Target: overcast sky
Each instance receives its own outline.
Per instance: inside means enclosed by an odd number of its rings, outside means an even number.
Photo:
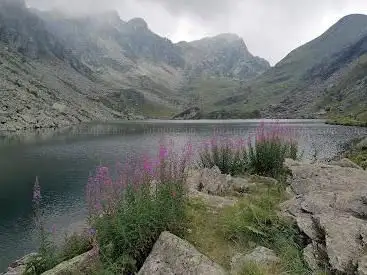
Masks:
[[[253,54],[265,58],[273,64],[277,62],[293,49],[318,36],[343,16],[352,13],[360,13],[367,14],[367,0],[27,0],[28,5],[43,9],[61,8],[76,12],[96,12],[109,9],[117,10],[124,21],[136,17],[143,17],[147,22],[151,30],[176,42],[183,40],[189,41],[225,32],[236,33],[242,37]]]

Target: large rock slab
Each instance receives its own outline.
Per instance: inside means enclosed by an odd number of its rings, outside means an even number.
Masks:
[[[176,236],[168,232],[163,232],[154,246],[151,253],[146,260],[143,266],[138,273],[138,275],[186,275],[190,274],[210,275],[223,275],[229,273],[220,266],[198,251],[192,245]]]
[[[313,253],[316,258],[327,260],[327,263],[321,263],[330,266],[331,271],[343,274],[349,274],[358,267],[358,261],[366,249],[367,239],[367,172],[356,167],[329,165],[318,163],[312,164],[308,164],[287,160],[286,164],[292,173],[292,177],[290,181],[290,187],[296,196],[281,205],[283,216],[292,217],[300,229],[312,241]],[[314,265],[310,257],[312,248],[308,247],[306,254],[307,262]]]
[[[37,253],[31,253],[17,260],[10,264],[6,273],[2,274],[5,275],[23,275],[26,270],[26,266],[27,264],[32,258],[37,256]]]
[[[87,275],[92,273],[94,268],[98,262],[98,253],[95,252],[97,251],[92,250],[90,251],[85,253],[67,261],[61,263],[52,269],[41,274],[44,275],[54,275],[75,274],[83,274]]]

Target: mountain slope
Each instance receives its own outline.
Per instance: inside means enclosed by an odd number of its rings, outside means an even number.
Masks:
[[[192,89],[187,93],[182,92],[195,81],[205,81],[212,77],[226,77],[229,83],[236,83],[253,78],[268,69],[269,65],[265,60],[253,57],[248,51],[242,39],[233,35],[226,35],[185,44],[174,44],[169,40],[153,33],[143,19],[136,18],[126,22],[122,21],[116,12],[108,12],[87,16],[70,16],[57,11],[43,12],[31,8],[27,8],[23,0],[0,0],[0,89],[1,93],[0,110],[0,130],[14,130],[44,127],[58,127],[83,121],[133,118],[140,114],[152,117],[166,117],[178,112],[189,106],[197,105],[193,95],[197,94],[198,89]]]
[[[332,90],[339,89],[341,83],[353,78],[356,66],[366,51],[367,27],[367,15],[357,15],[345,16],[318,38],[294,50],[282,60],[272,68],[250,83],[248,88],[239,92],[243,97],[243,101],[232,104],[220,106],[228,109],[238,107],[248,110],[261,110],[262,116],[269,117],[294,118],[306,117],[318,117],[327,115],[326,109],[332,111],[329,105],[336,105],[327,102]],[[343,105],[352,105],[341,99],[338,104],[338,112],[342,114],[347,112],[352,108]],[[365,106],[365,96],[353,95],[354,98],[360,98],[361,104]],[[344,94],[343,89],[337,93]],[[353,93],[358,91],[352,88]]]

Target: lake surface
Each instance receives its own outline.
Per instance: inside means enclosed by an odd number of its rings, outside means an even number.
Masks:
[[[37,246],[36,233],[32,219],[33,215],[32,206],[32,190],[36,176],[38,176],[42,192],[42,204],[43,216],[47,223],[48,228],[55,226],[57,235],[61,236],[63,231],[78,225],[86,216],[84,191],[89,173],[99,164],[113,165],[118,161],[123,161],[127,154],[155,153],[161,139],[173,140],[176,145],[181,146],[190,140],[195,146],[213,135],[240,136],[246,138],[254,133],[260,122],[259,120],[244,120],[214,121],[203,120],[201,121],[145,121],[81,125],[60,131],[48,131],[41,133],[29,133],[24,137],[0,137],[0,272],[6,268],[10,262],[26,254],[34,251]],[[304,153],[304,158],[311,159],[316,149],[318,158],[331,158],[342,150],[343,144],[354,138],[367,134],[367,128],[360,128],[326,125],[322,121],[314,120],[282,120],[278,122],[297,132],[300,146]],[[268,123],[273,122],[264,120]]]

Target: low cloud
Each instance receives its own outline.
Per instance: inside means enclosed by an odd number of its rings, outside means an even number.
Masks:
[[[204,36],[218,34],[222,32],[233,32],[243,37],[251,52],[256,55],[266,58],[273,64],[277,62],[293,49],[318,36],[339,19],[343,16],[352,13],[367,13],[367,1],[363,0],[102,0],[28,0],[29,5],[41,9],[62,9],[69,12],[80,13],[93,13],[112,9],[117,10],[124,21],[134,17],[143,17],[148,23],[152,31],[176,41],[197,39]]]

